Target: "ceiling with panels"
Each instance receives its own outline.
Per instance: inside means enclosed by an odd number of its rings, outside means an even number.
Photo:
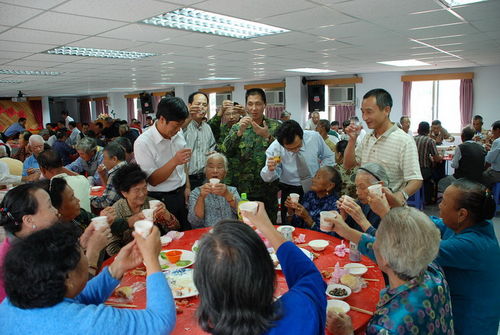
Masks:
[[[18,90],[32,96],[96,95],[110,92],[133,92],[145,90],[161,90],[173,86],[165,83],[184,83],[188,85],[207,85],[215,82],[198,80],[205,77],[237,77],[242,82],[281,80],[287,76],[297,75],[283,70],[291,68],[311,67],[338,71],[334,75],[376,72],[453,68],[495,65],[500,64],[500,0],[491,0],[448,10],[437,0],[208,0],[0,0],[0,69],[50,71],[62,72],[60,76],[0,75],[0,96],[15,96]],[[141,20],[186,6],[277,26],[291,31],[286,33],[243,40],[139,24]],[[105,59],[75,56],[50,55],[43,52],[61,46],[73,46],[155,53],[159,55],[140,60]],[[402,68],[383,65],[376,62],[413,58],[426,62],[431,66]],[[1,81],[22,81],[18,83],[6,83]]]

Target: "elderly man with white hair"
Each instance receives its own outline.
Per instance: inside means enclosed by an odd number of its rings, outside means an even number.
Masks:
[[[412,207],[399,207],[391,210],[382,220],[375,237],[367,234],[363,234],[349,227],[340,216],[330,220],[334,222],[334,231],[345,238],[358,244],[360,252],[376,261],[380,269],[388,276],[389,286],[380,292],[380,298],[373,316],[367,326],[365,334],[453,334],[453,325],[450,292],[441,267],[432,262],[438,254],[441,239],[440,232],[429,218],[423,213]],[[338,335],[354,334],[350,317],[345,314],[328,311],[327,320],[327,328],[332,333]]]
[[[92,177],[92,185],[101,185],[102,183],[101,179],[98,172],[98,168],[103,162],[103,156],[102,147],[97,146],[96,140],[92,138],[88,137],[84,137],[78,141],[75,147],[80,157],[70,164],[66,165],[65,168],[71,171],[79,173],[86,173],[88,177]]]
[[[39,173],[39,165],[37,160],[37,156],[44,150],[44,146],[45,142],[42,136],[38,135],[32,135],[29,139],[29,146],[32,153],[29,157],[27,157],[23,164],[22,176],[27,176],[35,173]]]

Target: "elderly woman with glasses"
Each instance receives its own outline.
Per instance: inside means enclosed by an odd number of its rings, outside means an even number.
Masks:
[[[207,157],[205,168],[206,183],[201,186],[194,189],[190,195],[188,209],[188,220],[191,224],[193,228],[206,227],[211,226],[223,219],[237,219],[237,208],[240,197],[235,187],[226,185],[222,182],[226,175],[228,167],[228,162],[225,156],[219,153],[213,153]],[[218,183],[210,183],[211,179],[218,179]]]
[[[131,241],[133,228],[136,221],[146,219],[142,211],[146,209],[150,209],[150,201],[156,200],[148,196],[147,183],[147,175],[137,164],[133,163],[122,166],[116,171],[113,178],[114,188],[124,197],[114,203],[112,207],[115,212],[117,220],[112,226],[113,239],[107,248],[108,255],[115,255],[125,245]],[[160,202],[153,213],[153,220],[160,230],[161,234],[164,234],[171,230],[175,230],[180,228],[179,222],[175,216],[167,210],[164,204]]]
[[[8,298],[0,305],[0,321],[2,334],[89,334],[104,333],[109,335],[120,334],[170,334],[175,325],[175,305],[171,291],[161,270],[158,258],[161,247],[158,229],[154,227],[147,239],[135,235],[135,240],[123,248],[110,266],[103,269],[98,276],[88,281],[87,269],[88,261],[80,245],[77,233],[68,225],[55,225],[31,235],[25,240],[15,244],[6,256],[4,267],[5,286]],[[147,296],[146,309],[140,310],[115,308],[104,304],[118,284],[126,271],[145,263],[147,274],[146,284]]]
[[[334,219],[326,219],[334,222],[334,231],[343,237],[358,244],[359,251],[376,262],[381,270],[388,276],[389,286],[380,292],[380,298],[373,316],[367,325],[366,334],[453,334],[453,322],[451,306],[450,292],[442,270],[437,264],[432,263],[439,251],[440,233],[431,220],[423,213],[414,208],[408,207],[394,208],[384,216],[376,233],[375,237],[367,234],[363,234],[347,225],[339,215]],[[328,311],[327,327],[334,335],[345,335],[354,333],[350,317],[345,314]]]

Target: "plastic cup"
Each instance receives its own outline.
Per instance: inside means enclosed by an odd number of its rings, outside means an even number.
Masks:
[[[146,220],[153,222],[154,220],[153,216],[154,212],[154,209],[143,209],[142,212]]]
[[[160,206],[161,202],[160,200],[151,200],[150,199],[149,204],[150,209],[155,210],[156,210],[157,207]]]
[[[382,196],[382,185],[380,184],[376,184],[368,187],[368,191],[373,195],[378,196]]]
[[[300,195],[296,193],[290,193],[289,195],[292,202],[297,203],[299,202]]]
[[[143,238],[147,238],[147,237],[151,232],[153,226],[153,222],[145,220],[140,220],[135,222],[134,227],[136,233],[140,234]]]
[[[106,216],[99,216],[91,219],[91,221],[93,224],[96,230],[99,230],[104,229],[109,226],[108,224],[108,220]]]
[[[327,218],[334,218],[339,214],[335,211],[321,211],[320,214],[320,230],[326,232],[331,232],[334,224],[332,222],[328,222],[324,219]]]
[[[180,259],[182,254],[182,251],[176,250],[170,250],[172,251],[167,251],[165,254],[169,262],[173,264],[177,263]]]
[[[214,185],[220,183],[220,179],[216,178],[210,178],[209,180],[210,184]]]
[[[282,225],[284,226],[279,226],[277,229],[283,237],[284,239],[288,241],[292,241],[293,239],[293,232],[295,229],[295,227],[287,225]]]
[[[248,212],[254,214],[257,212],[258,204],[259,203],[255,202],[248,201],[239,205],[239,207],[240,211],[244,212]]]

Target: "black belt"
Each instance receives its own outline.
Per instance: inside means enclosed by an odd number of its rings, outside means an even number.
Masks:
[[[290,190],[302,189],[302,186],[300,185],[294,186],[296,185],[291,185],[280,182],[279,183],[278,185],[280,190],[285,190],[283,191]]]
[[[148,193],[150,194],[175,194],[180,192],[184,190],[185,189],[185,185],[182,186],[174,190],[170,191],[163,192],[157,191],[152,191]]]

